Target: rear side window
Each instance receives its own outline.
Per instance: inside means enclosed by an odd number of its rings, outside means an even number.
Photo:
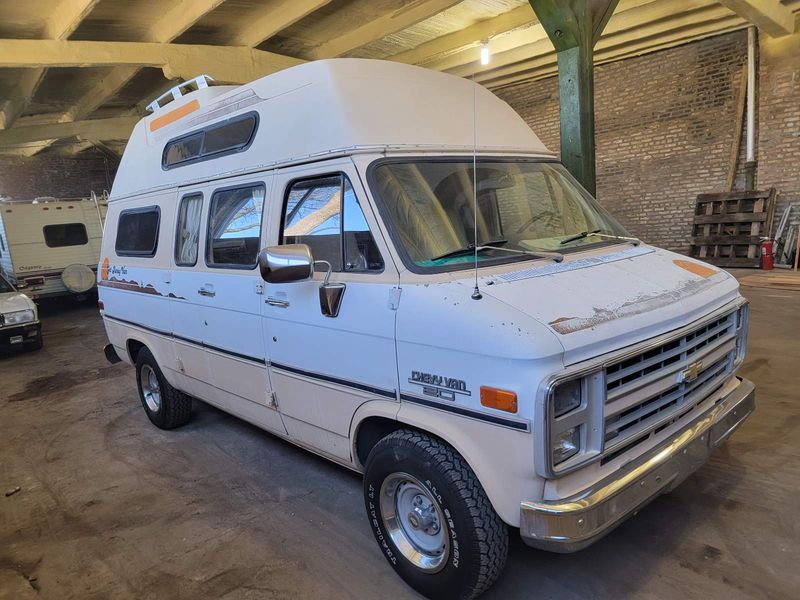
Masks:
[[[175,251],[175,263],[179,266],[194,266],[197,262],[202,204],[202,194],[187,195],[181,199],[178,214]]]
[[[248,113],[211,126],[170,141],[166,144],[162,157],[162,167],[167,169],[224,155],[245,150],[249,147],[254,137],[258,122],[257,113]]]
[[[261,223],[265,192],[265,185],[260,184],[251,186],[215,191],[210,202],[206,248],[206,262],[209,267],[222,267],[248,269],[256,266],[260,240]]]
[[[88,238],[86,229],[84,224],[80,223],[70,223],[68,224],[60,224],[48,225],[43,227],[43,232],[46,245],[52,248],[84,245],[88,243]]]
[[[120,256],[135,256],[150,257],[154,256],[157,248],[160,218],[160,209],[156,206],[142,208],[123,211],[119,218],[115,246],[116,254]]]

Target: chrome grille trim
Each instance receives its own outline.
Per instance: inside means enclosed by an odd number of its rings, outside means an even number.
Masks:
[[[642,441],[665,426],[682,418],[706,400],[733,374],[736,343],[736,311],[731,311],[695,329],[636,355],[606,366],[606,398],[604,422],[604,456],[635,440]],[[681,373],[699,362],[703,363],[695,378],[690,381],[681,381]]]

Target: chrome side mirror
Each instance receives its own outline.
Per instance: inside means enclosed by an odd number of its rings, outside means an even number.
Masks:
[[[342,300],[346,287],[345,283],[336,282],[332,283],[329,281],[332,271],[332,267],[331,263],[325,260],[317,260],[314,264],[323,264],[327,266],[327,270],[323,282],[319,288],[319,295],[321,312],[324,316],[334,318],[338,316]]]
[[[314,261],[309,246],[305,244],[286,244],[288,245],[271,246],[264,249],[259,253],[258,262],[262,278],[269,283],[285,283],[303,281],[313,278],[314,272]]]

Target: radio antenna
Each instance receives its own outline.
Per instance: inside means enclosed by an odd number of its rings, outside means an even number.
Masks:
[[[474,228],[474,239],[473,243],[474,257],[474,289],[471,298],[479,301],[482,297],[479,287],[478,278],[478,219],[477,214],[478,209],[477,196],[477,130],[476,123],[477,119],[476,112],[476,90],[475,77],[473,72],[472,77],[472,101],[473,131],[473,206]]]

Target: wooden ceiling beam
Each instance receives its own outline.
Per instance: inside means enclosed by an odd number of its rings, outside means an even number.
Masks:
[[[468,74],[494,68],[498,60],[502,60],[505,52],[513,51],[526,45],[549,39],[546,34],[543,27],[534,19],[528,27],[524,26],[496,36],[489,40],[489,46],[491,53],[491,61],[488,67],[480,66],[477,45],[430,62],[426,66],[440,70],[444,70],[458,74],[455,69],[469,65]],[[606,28],[605,33],[616,27],[615,23],[619,22],[620,16],[630,11],[653,5],[669,3],[673,5],[672,12],[676,12],[674,6],[679,0],[621,0],[613,17]],[[713,4],[714,0],[686,0],[689,4],[700,1]]]
[[[177,0],[164,11],[160,6],[159,11],[145,35],[145,41],[161,43],[171,42],[194,24],[206,14],[221,4],[225,0]],[[118,93],[138,71],[138,67],[121,66],[114,69],[94,85],[75,103],[63,113],[57,116],[52,120],[59,122],[84,119]]]
[[[0,43],[0,68],[61,67],[119,67],[126,76],[130,68],[151,67],[161,68],[168,79],[189,79],[201,73],[207,73],[219,82],[244,83],[268,74],[303,62],[302,60],[242,46],[215,46],[183,44],[131,42],[62,41],[2,39]],[[120,81],[107,81],[115,76],[113,72],[101,82],[108,88],[120,85]],[[76,121],[87,110],[83,108],[69,115]]]
[[[230,40],[230,45],[237,45],[255,47],[315,11],[331,2],[331,0],[274,0],[263,5],[257,14],[248,14],[247,22]]]
[[[595,64],[602,64],[621,60],[669,48],[692,41],[740,29],[747,25],[742,19],[730,14],[709,22],[695,21],[687,26],[644,37],[624,44],[603,43],[602,38],[595,50]],[[520,62],[500,70],[476,76],[476,80],[492,90],[524,82],[554,76],[557,72],[556,52],[552,51],[524,62]]]
[[[724,17],[731,14],[714,0],[659,0],[634,3],[622,0],[617,11],[609,21],[603,35],[597,43],[597,48],[606,48],[611,44],[617,45],[636,42],[640,37],[655,35],[662,31],[670,31],[676,28]],[[514,32],[495,53],[494,45],[489,67],[481,66],[476,55],[452,56],[450,64],[435,66],[458,76],[475,76],[478,81],[487,79],[496,71],[506,72],[515,69],[517,64],[532,60],[543,55],[554,55],[554,49],[542,27],[535,26],[530,29]]]
[[[66,39],[70,36],[94,7],[99,0],[63,0],[47,18],[43,30],[43,38],[48,39],[61,40]],[[0,117],[0,126],[4,129],[9,128],[30,103],[44,77],[45,69],[35,69],[24,73],[11,97],[4,103],[2,113]]]
[[[51,140],[78,136],[83,138],[104,140],[127,139],[140,118],[133,116],[110,118],[23,126],[18,126],[11,129],[0,131],[0,148],[20,147]]]
[[[332,37],[319,45],[310,52],[310,59],[320,59],[336,57],[397,32],[410,27],[459,3],[462,0],[413,0],[404,6],[388,13],[379,15],[360,26]]]
[[[784,5],[778,0],[719,0],[719,2],[730,10],[772,37],[779,37],[795,33],[795,18],[791,9]]]
[[[525,4],[490,19],[485,19],[465,28],[433,39],[411,49],[386,58],[390,60],[409,64],[424,65],[431,61],[442,58],[460,50],[477,47],[483,42],[508,32],[530,24],[536,23],[537,19],[529,4]]]

